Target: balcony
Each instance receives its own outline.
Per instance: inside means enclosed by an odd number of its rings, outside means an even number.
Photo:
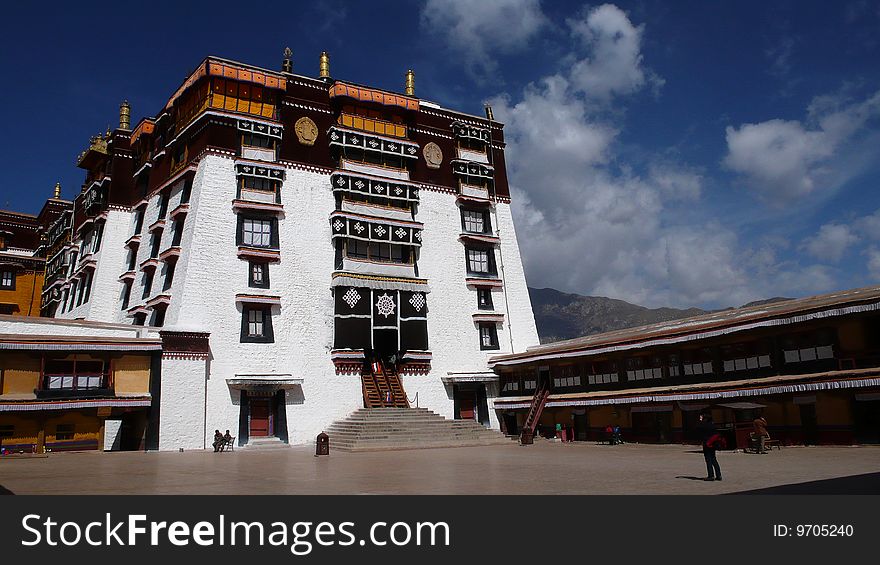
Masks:
[[[407,138],[407,128],[404,124],[396,123],[384,120],[343,113],[338,117],[338,123],[342,126],[376,134],[402,138]]]
[[[232,205],[234,211],[239,212],[247,210],[274,213],[279,213],[283,212],[283,205],[279,203],[246,199],[242,198],[233,200]],[[242,190],[242,196],[245,196],[245,190]]]

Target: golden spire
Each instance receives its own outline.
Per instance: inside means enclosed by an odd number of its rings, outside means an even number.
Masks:
[[[120,105],[119,114],[119,129],[126,130],[130,130],[130,117],[131,107],[127,100]]]
[[[409,96],[415,96],[415,79],[414,70],[410,69],[406,71],[405,80],[405,94]]]
[[[293,53],[289,47],[286,47],[283,52],[282,72],[287,73],[292,73],[292,57]]]
[[[60,199],[61,195],[61,184],[60,182],[56,182],[54,189],[54,198],[56,199]]]
[[[319,78],[330,78],[330,59],[329,55],[326,51],[322,51],[320,56],[319,73]]]
[[[491,121],[494,121],[494,116],[493,111],[491,105],[487,104],[485,104],[485,114],[487,119]]]

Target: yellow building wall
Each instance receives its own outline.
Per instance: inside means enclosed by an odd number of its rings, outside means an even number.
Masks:
[[[46,442],[51,443],[61,441],[75,441],[98,440],[101,426],[101,421],[97,416],[96,408],[87,410],[77,410],[63,411],[59,413],[53,413],[51,417],[47,417],[44,425]],[[73,439],[67,440],[57,440],[57,426],[60,424],[74,424],[74,435]]]
[[[113,371],[116,394],[142,394],[149,393],[150,387],[150,364],[151,360],[149,356],[141,355],[126,355],[121,358],[113,360]]]
[[[614,406],[608,405],[606,406],[597,406],[588,408],[588,421],[591,428],[605,427],[606,425],[619,426],[623,428],[630,427],[631,423],[630,412],[628,408],[620,406]]]
[[[17,305],[17,309],[13,310],[12,315],[25,315],[40,316],[40,302],[44,277],[44,272],[24,271],[19,271],[16,276],[14,290],[0,290],[0,303]]]
[[[40,358],[26,353],[10,353],[4,352],[0,357],[0,381],[2,381],[2,394],[32,394],[39,383],[41,363]]]
[[[9,447],[17,444],[22,445],[37,445],[41,427],[39,419],[33,415],[22,415],[18,413],[5,412],[0,414],[0,426],[14,426],[12,437],[2,439],[2,446],[9,448]]]
[[[850,396],[843,394],[831,392],[817,393],[816,404],[816,412],[817,424],[820,426],[826,425],[831,426],[850,425],[854,424],[852,414]]]

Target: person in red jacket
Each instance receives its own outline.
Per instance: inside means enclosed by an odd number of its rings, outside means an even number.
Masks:
[[[723,438],[718,434],[712,419],[711,413],[702,413],[699,418],[698,428],[701,433],[703,453],[707,469],[707,474],[706,481],[722,481],[722,476],[716,453],[716,449],[723,446]]]

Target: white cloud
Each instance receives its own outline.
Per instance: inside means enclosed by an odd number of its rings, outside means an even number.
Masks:
[[[867,265],[868,273],[872,279],[880,281],[880,250],[876,247],[869,247],[865,253],[868,258]]]
[[[857,219],[854,223],[860,233],[873,240],[880,240],[880,208],[872,214]]]
[[[479,79],[485,79],[495,74],[498,65],[491,53],[510,53],[527,48],[529,42],[548,22],[541,9],[539,0],[427,0],[421,11],[421,26],[429,32],[442,35],[450,48],[459,52],[472,76]]]
[[[634,26],[624,12],[614,5],[605,4],[596,8],[585,9],[581,17],[567,20],[573,36],[589,51],[587,56],[578,60],[572,65],[570,74],[573,87],[588,96],[606,100],[613,95],[630,94],[642,88],[649,81],[657,87],[662,86],[663,80],[643,68],[641,46],[644,25]]]
[[[861,171],[849,161],[846,155],[849,144],[870,120],[880,115],[880,91],[860,102],[853,102],[842,94],[816,97],[809,107],[806,122],[776,119],[726,128],[727,154],[723,162],[727,168],[742,175],[746,182],[766,201],[775,205],[783,205],[818,191],[837,188]],[[866,147],[867,151],[876,152],[876,148]]]
[[[808,253],[817,259],[824,261],[838,262],[849,247],[859,241],[859,237],[855,234],[850,226],[841,224],[830,223],[821,226],[817,234],[814,236],[805,240],[803,247]]]
[[[575,35],[584,39],[567,58],[575,63],[567,70],[545,76],[526,87],[518,96],[500,95],[491,100],[496,115],[503,123],[515,221],[529,284],[538,287],[548,286],[564,291],[615,297],[650,306],[731,306],[770,296],[824,291],[834,286],[833,272],[826,266],[780,261],[776,252],[789,244],[786,240],[765,243],[755,250],[743,244],[733,230],[715,220],[720,216],[700,212],[705,180],[701,171],[662,156],[642,155],[629,149],[624,164],[616,141],[623,127],[622,113],[611,110],[613,103],[652,86],[640,49],[644,26],[635,26],[621,10],[608,4],[583,13],[580,20],[568,22]]]

